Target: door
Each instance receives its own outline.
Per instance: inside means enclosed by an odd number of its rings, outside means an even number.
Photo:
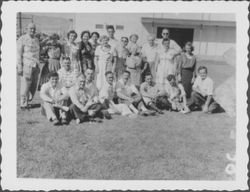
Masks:
[[[168,28],[170,31],[170,38],[176,41],[181,48],[183,48],[186,42],[191,41],[192,43],[194,34],[194,29],[192,28]],[[162,29],[166,27],[157,27],[157,38],[162,38],[161,32],[162,34]]]

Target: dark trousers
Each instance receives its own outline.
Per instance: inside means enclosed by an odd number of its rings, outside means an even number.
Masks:
[[[171,109],[172,106],[170,102],[169,101],[167,96],[158,96],[155,100],[156,107],[162,110],[166,109],[167,110]]]
[[[191,95],[191,98],[189,103],[188,104],[189,107],[196,106],[201,108],[205,103],[207,99],[207,96],[204,97],[204,96],[199,93],[195,91],[193,91]],[[208,112],[215,113],[215,112],[219,112],[221,107],[220,106],[216,101],[212,98],[208,106]]]
[[[80,121],[85,121],[89,120],[89,117],[88,112],[82,112],[75,104],[71,104],[70,107],[70,111],[71,115],[77,119],[80,119]],[[98,103],[94,104],[89,107],[89,110],[95,110],[96,112],[95,116],[93,117],[97,117],[102,115],[102,112],[101,111],[103,107],[102,108],[102,104]]]

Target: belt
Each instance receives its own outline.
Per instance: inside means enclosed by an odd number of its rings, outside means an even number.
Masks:
[[[134,68],[126,67],[130,69],[136,70],[136,68]]]

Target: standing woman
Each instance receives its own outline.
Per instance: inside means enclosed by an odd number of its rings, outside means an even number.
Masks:
[[[67,37],[67,41],[63,46],[63,55],[66,57],[70,57],[71,63],[71,68],[76,71],[78,72],[82,72],[80,61],[79,47],[76,43],[75,41],[77,37],[77,33],[73,30],[72,30],[68,32]]]
[[[126,37],[121,37],[121,43],[117,48],[117,63],[115,71],[115,79],[118,80],[119,80],[126,68],[126,58],[128,57],[129,53],[128,49],[126,47],[128,44],[128,38]]]
[[[196,58],[192,53],[194,49],[192,44],[191,42],[187,42],[185,45],[184,49],[184,53],[182,53],[178,61],[177,76],[178,74],[179,80],[182,84],[186,93],[187,98],[190,98],[192,90],[192,85],[195,79],[196,75]]]
[[[90,33],[89,31],[83,31],[81,34],[81,42],[79,43],[80,57],[81,65],[83,72],[82,70],[83,74],[85,72],[87,68],[92,69],[94,69],[93,58],[94,54],[93,56],[92,46],[90,42],[89,43]]]
[[[163,39],[162,42],[162,49],[160,49],[156,56],[156,83],[160,86],[165,86],[166,82],[166,77],[171,74],[174,75],[176,74],[176,68],[174,63],[174,59],[179,53],[173,49],[170,49],[170,40],[168,39]]]
[[[48,66],[49,72],[56,72],[61,68],[60,64],[60,60],[62,51],[62,48],[58,41],[59,41],[59,35],[54,33],[50,36],[50,40],[47,44],[47,48],[48,62]]]
[[[109,37],[105,35],[100,37],[100,41],[101,45],[96,48],[95,55],[95,60],[94,60],[96,72],[97,74],[96,81],[96,85],[99,91],[102,88],[103,84],[105,81],[105,72],[110,71],[114,73],[115,72],[117,57],[117,53],[112,46],[108,44],[109,38]]]
[[[96,47],[100,45],[98,41],[98,40],[100,36],[98,32],[92,32],[91,35],[91,39],[89,41],[91,44],[93,52],[94,53],[96,49]]]

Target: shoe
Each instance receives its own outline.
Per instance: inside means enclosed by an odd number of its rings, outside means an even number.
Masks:
[[[151,110],[146,110],[148,111],[144,111],[148,114],[146,115],[152,115],[152,116],[156,115],[156,112]]]
[[[60,125],[60,121],[58,119],[54,119],[53,121],[53,125],[56,126]]]
[[[148,116],[147,112],[145,111],[139,111],[138,115],[139,114],[141,116]]]
[[[160,110],[158,110],[157,113],[162,114],[164,114],[164,112]]]
[[[113,119],[112,118],[111,114],[107,111],[106,110],[103,114],[105,118],[106,119],[111,120],[109,119]]]
[[[62,124],[67,125],[68,123],[69,122],[65,119],[62,119]]]
[[[76,124],[80,124],[81,123],[80,119],[76,119]]]

